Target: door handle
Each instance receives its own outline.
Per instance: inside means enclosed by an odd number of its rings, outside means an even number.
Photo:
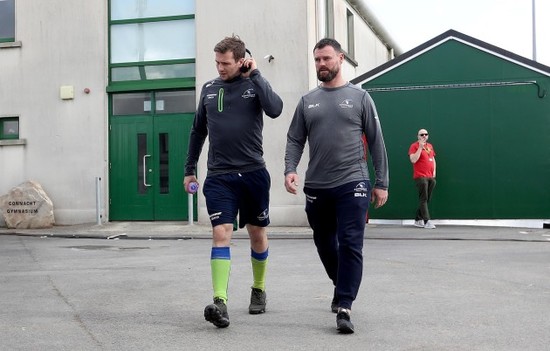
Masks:
[[[147,154],[143,156],[143,185],[146,187],[150,187],[151,185],[152,184],[147,184],[146,179],[147,175],[146,166],[146,159],[147,157],[151,157],[152,156]]]

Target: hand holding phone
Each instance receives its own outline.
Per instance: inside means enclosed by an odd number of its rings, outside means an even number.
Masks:
[[[250,59],[245,59],[243,62],[242,66],[240,68],[240,72],[242,73],[246,73],[250,71],[251,69],[251,64]]]
[[[245,49],[247,54],[250,56],[247,58],[245,57],[243,61],[242,65],[240,68],[240,72],[244,74],[249,73],[251,70],[256,69],[256,63],[252,56],[250,51],[247,49]]]

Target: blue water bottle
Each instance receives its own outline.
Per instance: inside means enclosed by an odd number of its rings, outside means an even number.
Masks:
[[[187,189],[188,193],[192,194],[196,193],[199,187],[199,184],[196,182],[190,182],[188,185]]]

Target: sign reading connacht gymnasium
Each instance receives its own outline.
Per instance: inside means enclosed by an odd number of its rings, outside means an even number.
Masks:
[[[8,201],[7,204],[8,208],[7,206],[6,213],[9,214],[15,213],[26,214],[38,214],[37,201]]]
[[[55,224],[53,209],[53,204],[39,183],[32,181],[27,181],[11,189],[9,193],[0,197],[0,207],[3,218],[8,228],[23,229],[30,229],[49,228]]]

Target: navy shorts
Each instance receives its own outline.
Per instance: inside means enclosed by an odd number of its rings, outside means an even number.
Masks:
[[[206,199],[206,204],[210,219],[213,227],[222,224],[228,224],[233,223],[239,212],[239,227],[242,228],[247,224],[262,227],[268,226],[270,222],[269,217],[269,192],[271,184],[270,176],[267,169],[263,168],[258,170],[244,173],[236,173],[207,176],[203,188],[203,193]]]

